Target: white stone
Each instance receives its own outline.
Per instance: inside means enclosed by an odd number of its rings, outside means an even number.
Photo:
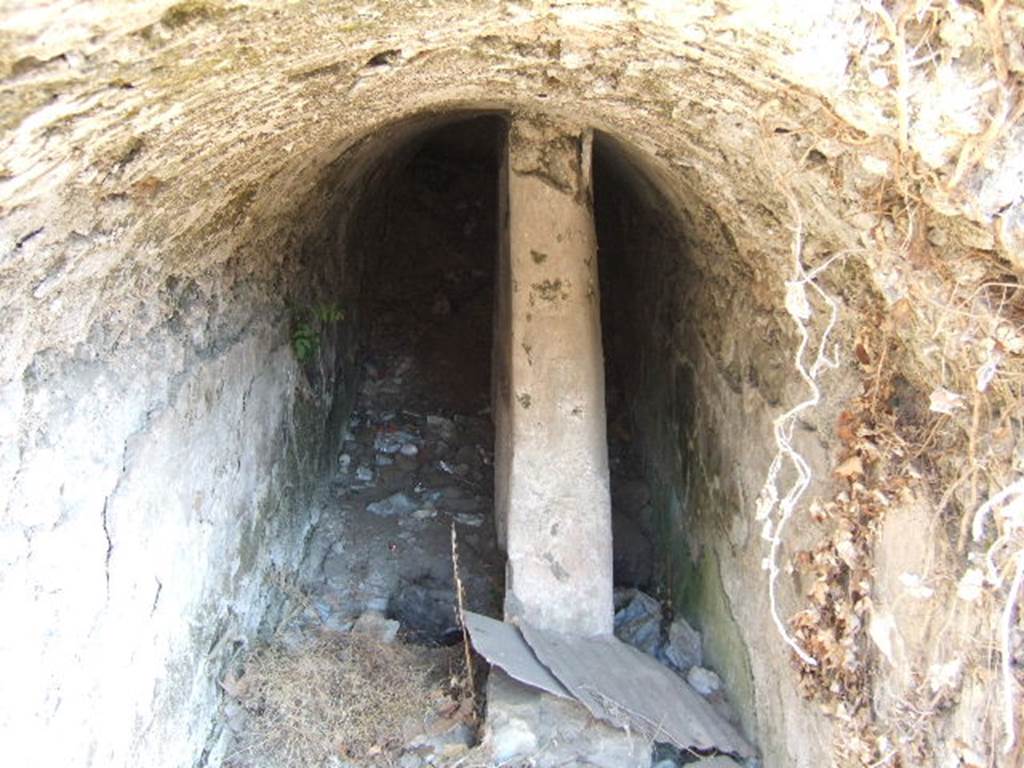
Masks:
[[[535,689],[518,682],[497,668],[492,668],[487,685],[487,708],[483,747],[490,757],[489,765],[529,765],[535,768],[561,768],[565,766],[591,766],[595,768],[649,768],[651,743],[635,735],[594,719],[582,705]]]
[[[402,492],[398,492],[382,500],[368,504],[366,508],[367,512],[377,515],[385,517],[404,514],[411,512],[417,509],[417,503],[406,494]]]
[[[500,727],[493,730],[490,744],[493,758],[497,763],[502,764],[520,757],[525,758],[536,752],[538,745],[537,737],[530,728],[526,721],[518,718],[511,718]]]
[[[699,693],[705,696],[710,695],[722,689],[722,682],[719,676],[714,672],[708,669],[697,666],[689,668],[686,678],[687,682]]]
[[[453,515],[456,522],[471,527],[480,527],[484,521],[483,515],[479,514],[459,512]]]

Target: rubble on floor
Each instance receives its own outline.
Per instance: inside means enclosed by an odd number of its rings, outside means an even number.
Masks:
[[[592,766],[596,768],[646,768],[651,765],[651,746],[648,740],[596,720],[578,703],[519,683],[497,668],[492,668],[487,687],[487,715],[482,748],[494,761],[488,765],[527,766],[534,768],[555,768],[559,766]]]
[[[490,328],[489,289],[493,277],[464,258],[463,244],[437,241],[443,271],[420,271],[415,243],[396,243],[396,275],[377,307],[360,389],[331,477],[319,496],[322,514],[307,544],[306,566],[292,589],[294,611],[269,645],[250,654],[223,678],[225,726],[235,736],[230,768],[415,768],[571,765],[648,768],[693,763],[695,755],[652,750],[650,740],[597,721],[577,703],[519,686],[494,668],[470,698],[466,685],[460,642],[451,554],[451,530],[457,533],[460,578],[468,611],[499,616],[504,592],[504,560],[497,548],[493,517],[493,428],[487,407],[487,354],[467,369],[467,361],[490,349],[489,336],[463,330]],[[629,464],[613,454],[611,462],[616,584],[652,589],[654,555],[650,491]],[[683,622],[665,627],[658,602],[636,589],[619,595],[631,609],[636,644],[682,674],[700,667],[700,635]],[[449,214],[453,207],[439,204],[419,212],[427,221]],[[719,690],[707,698],[718,711],[725,694]],[[387,701],[391,711],[368,716]],[[287,725],[289,739],[273,735]],[[487,725],[481,730],[482,707],[486,706]],[[420,293],[437,300],[418,301]]]
[[[739,723],[738,715],[729,703],[720,677],[712,670],[703,667],[701,635],[682,617],[675,617],[670,623],[665,619],[661,605],[656,599],[636,589],[617,589],[615,595],[616,610],[614,628],[616,637],[675,670],[686,680],[689,686],[705,697],[718,714],[734,725]]]
[[[477,739],[477,711],[464,686],[462,653],[449,645],[459,640],[451,552],[451,527],[456,527],[460,568],[467,606],[490,612],[500,607],[503,571],[492,523],[491,428],[488,414],[402,410],[397,403],[432,405],[409,397],[416,367],[408,356],[394,355],[369,368],[331,480],[321,492],[322,515],[308,546],[307,565],[301,583],[292,588],[296,610],[269,645],[251,654],[224,679],[226,727],[235,735],[230,765],[236,768],[354,768],[358,766],[398,766],[408,768],[449,765],[465,756]]]

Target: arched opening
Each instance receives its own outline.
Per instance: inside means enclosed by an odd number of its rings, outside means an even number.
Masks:
[[[342,207],[334,246],[353,287],[338,279],[307,287],[312,320],[292,324],[292,347],[311,390],[335,388],[327,444],[337,441],[337,453],[329,458],[317,500],[319,521],[307,538],[302,591],[309,603],[279,628],[291,648],[318,647],[312,640],[326,631],[348,637],[368,627],[372,635],[423,650],[460,642],[451,530],[457,534],[459,584],[465,609],[500,618],[503,611],[505,559],[495,518],[494,360],[510,341],[495,308],[503,232],[501,184],[507,183],[508,114],[471,112],[429,116],[387,128],[346,154],[335,173],[353,199]],[[679,510],[658,495],[658,474],[650,470],[689,427],[693,392],[678,391],[668,404],[657,389],[666,375],[655,330],[670,322],[677,306],[662,301],[678,290],[688,257],[685,228],[652,182],[613,138],[599,132],[594,141],[594,219],[598,246],[608,423],[616,609],[633,625],[616,629],[623,639],[685,676],[693,666],[722,662],[709,641],[710,661],[701,657],[700,638],[685,660],[669,648],[675,610],[683,611],[672,593],[686,582],[669,547],[687,543],[672,533]],[[736,674],[722,672],[733,696],[749,696],[747,667]],[[740,721],[724,690],[706,691],[726,720]],[[242,744],[252,744],[251,726],[262,721],[251,714],[230,726]],[[720,630],[691,611],[687,619],[707,634]],[[301,347],[309,324],[321,334],[308,352]],[[671,432],[640,437],[646,419]],[[656,606],[657,612],[636,616],[635,605]],[[546,457],[557,478],[560,456]],[[592,546],[568,530],[576,548]],[[533,261],[540,265],[548,256],[533,251]],[[650,318],[650,308],[659,307],[664,317]],[[483,708],[484,688],[478,684],[478,703]],[[339,317],[316,316],[336,308]]]
[[[471,255],[496,189],[483,158],[506,124],[543,117],[557,130],[563,168],[545,174],[544,154],[520,155],[547,234],[582,209],[548,205],[576,177],[593,127],[607,400],[583,402],[569,377],[540,376],[521,356],[595,350],[592,315],[583,333],[546,333],[570,300],[558,246],[527,251],[528,281],[545,320],[531,341],[503,350],[531,381],[512,394],[492,375],[492,393],[561,439],[592,414],[587,446],[536,442],[529,474],[582,477],[612,456],[610,491],[559,511],[608,510],[614,529],[606,548],[579,525],[520,526],[511,539],[545,543],[532,572],[532,609],[599,602],[613,615],[612,579],[648,629],[654,655],[687,636],[719,678],[744,731],[759,743],[764,765],[1017,765],[1021,744],[1021,3],[312,3],[220,0],[5,3],[0,11],[0,602],[11,619],[0,634],[0,729],[9,763],[219,768],[227,753],[230,728],[217,714],[242,696],[239,667],[257,649],[307,633],[321,639],[369,615],[366,630],[403,629],[415,656],[377,667],[368,688],[413,701],[394,672],[451,649],[452,557],[447,523],[455,522],[467,598],[480,611],[501,616],[510,585],[530,582],[500,554],[504,435],[488,415],[486,350],[502,340],[485,318],[488,301],[501,323],[502,292]],[[508,711],[514,731],[549,759],[548,740],[525,716],[562,717],[526,697]],[[391,749],[395,727],[365,748]],[[486,488],[494,471],[494,534]]]

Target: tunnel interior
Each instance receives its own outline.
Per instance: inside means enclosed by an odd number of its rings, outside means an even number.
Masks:
[[[358,278],[358,290],[346,287],[338,300],[325,279],[317,300],[330,306],[346,302],[334,352],[336,390],[327,431],[338,431],[336,456],[328,455],[318,496],[319,521],[306,543],[303,584],[312,604],[287,630],[298,645],[302,636],[324,630],[349,632],[367,611],[398,622],[403,640],[433,648],[462,641],[456,617],[450,529],[457,531],[459,572],[467,609],[500,617],[505,573],[494,521],[494,434],[492,392],[496,275],[501,231],[499,195],[509,116],[489,113],[449,116],[399,133],[400,138],[369,148],[370,162],[349,159],[359,192],[343,216],[338,251],[350,263],[342,272]],[[671,478],[686,472],[680,442],[691,428],[693,390],[676,370],[667,370],[663,332],[688,322],[679,297],[688,251],[683,222],[672,219],[670,204],[612,137],[597,131],[593,152],[595,221],[599,264],[616,606],[626,640],[665,660],[668,627],[678,615],[706,634],[705,665],[733,664],[733,657],[716,656],[707,635],[722,631],[713,621],[703,622],[698,599],[682,600],[694,571],[678,572],[692,558],[672,552],[672,546],[694,546],[697,539],[677,536],[686,523],[658,483],[659,467]],[[718,670],[728,689],[714,691],[716,705],[732,722],[741,722],[735,707],[748,708],[745,670]],[[332,377],[309,360],[303,366],[311,382]],[[681,292],[700,290],[694,277]]]
[[[483,415],[490,413],[495,275],[498,241],[498,186],[508,118],[501,113],[450,118],[404,139],[381,159],[347,225],[346,255],[361,260],[362,285],[355,313],[365,387],[375,391],[379,407],[389,412]],[[601,316],[605,364],[607,431],[611,469],[616,588],[639,588],[666,598],[668,590],[658,582],[669,577],[672,567],[659,561],[656,504],[644,471],[645,451],[669,451],[692,417],[693,391],[675,391],[664,401],[639,404],[646,387],[659,386],[666,375],[655,347],[654,328],[667,329],[685,321],[677,296],[688,253],[683,224],[671,218],[669,204],[611,137],[598,131],[594,149],[594,214],[598,240]],[[661,435],[644,435],[637,427],[638,414],[659,427]],[[480,448],[493,458],[493,433],[488,433]],[[693,275],[687,284],[691,293],[700,287]],[[494,476],[490,473],[483,484],[490,489]]]
[[[499,188],[510,115],[498,109],[429,112],[389,125],[319,159],[316,186],[290,209],[305,228],[266,264],[242,251],[193,279],[170,278],[159,287],[159,307],[171,319],[137,345],[120,347],[105,373],[91,359],[38,361],[28,382],[33,408],[47,409],[46,382],[68,371],[86,370],[110,390],[127,392],[146,420],[138,435],[109,448],[125,478],[99,499],[103,523],[90,543],[106,570],[71,587],[91,591],[79,604],[107,603],[140,623],[159,621],[168,646],[191,648],[169,674],[158,674],[166,648],[157,646],[132,660],[135,679],[158,681],[121,699],[104,684],[99,667],[89,683],[126,712],[156,700],[194,713],[194,723],[161,714],[147,740],[221,752],[248,727],[237,707],[207,730],[211,710],[223,705],[222,681],[242,673],[247,654],[282,640],[294,647],[323,632],[348,634],[365,613],[398,623],[405,641],[430,649],[459,642],[451,530],[454,525],[466,609],[500,617],[507,573],[495,526],[493,390],[496,267],[501,229]],[[693,468],[722,440],[708,427],[694,440],[699,382],[695,339],[718,347],[724,322],[704,279],[738,267],[698,263],[702,252],[685,202],[668,198],[634,151],[600,130],[594,138],[594,213],[599,261],[616,608],[646,626],[646,652],[658,654],[678,618],[698,629],[698,656],[725,681],[714,702],[752,737],[756,732],[750,663],[708,542],[722,541],[715,514],[697,520],[694,509],[712,509],[709,480]],[[111,719],[97,736],[78,723],[76,741],[124,746],[128,716]],[[111,620],[94,637],[132,656],[130,633]],[[163,377],[166,360],[181,361],[182,376]],[[171,477],[153,504],[152,477]],[[137,315],[147,322],[158,313],[141,301]],[[199,617],[186,628],[175,619],[189,609]],[[182,445],[192,446],[186,472],[180,471]],[[146,554],[125,545],[142,541]],[[197,608],[191,591],[205,596]]]
[[[1024,240],[1021,0],[930,3],[743,2],[358,3],[196,0],[38,1],[0,9],[0,591],[7,622],[0,636],[0,732],[12,764],[203,768],[300,767],[286,757],[245,766],[232,739],[270,704],[244,676],[256,659],[356,638],[356,624],[429,661],[442,724],[468,701],[458,653],[456,553],[466,607],[486,616],[540,616],[585,636],[615,633],[755,742],[759,766],[1021,764],[1022,425]],[[341,756],[332,736],[310,765],[385,764],[422,768],[491,729],[469,716],[440,741],[393,724]],[[400,694],[418,661],[382,649],[359,696],[328,690],[321,700],[369,702],[368,693]],[[536,768],[575,764],[543,749],[565,711],[540,706],[518,734],[537,741]],[[604,759],[605,768],[680,768],[697,756],[659,753],[644,760]],[[322,687],[280,687],[285,708]],[[527,275],[511,299],[504,266]],[[549,494],[563,477],[577,480],[572,493]],[[326,734],[319,719],[289,733]],[[397,748],[404,763],[368,751]],[[504,721],[527,722],[525,705]]]
[[[441,465],[465,473],[467,464],[485,471],[472,479],[491,504],[493,445],[491,385],[494,325],[495,266],[498,258],[498,174],[509,124],[506,114],[487,114],[453,117],[396,141],[366,173],[362,193],[346,219],[343,254],[359,261],[360,289],[348,299],[352,350],[336,359],[357,359],[361,389],[354,402],[357,426],[427,434],[426,416],[472,418],[476,426],[474,447],[439,445],[415,458],[397,456],[403,470],[414,463],[413,488]],[[600,133],[594,149],[595,211],[600,266],[609,450],[611,466],[615,586],[658,593],[656,539],[653,499],[643,472],[643,442],[636,433],[632,408],[640,386],[639,359],[649,328],[644,301],[633,296],[651,259],[672,260],[681,257],[678,229],[645,208],[663,204],[652,190],[645,201],[637,187],[644,183],[613,142]],[[338,486],[354,480],[359,459],[341,446],[348,474],[335,479]],[[400,468],[374,465],[389,458],[370,456],[364,462],[380,481]],[[502,567],[491,563],[491,582]],[[372,414],[364,409],[372,399]],[[326,293],[321,300],[335,303]]]
[[[369,264],[362,302],[369,326],[366,347],[370,365],[382,354],[409,357],[418,374],[408,379],[403,396],[421,407],[475,413],[489,406],[495,252],[497,240],[497,195],[499,158],[505,122],[495,115],[462,119],[417,136],[407,151],[414,153],[385,189],[372,192],[364,206],[383,206],[355,214],[379,222],[376,229],[358,226],[362,241],[350,247]]]
[[[387,146],[367,168],[360,193],[344,221],[343,258],[358,259],[359,288],[351,293],[344,323],[351,325],[351,348],[344,357],[355,361],[351,377],[360,382],[339,431],[337,455],[328,458],[324,489],[318,502],[326,507],[306,558],[313,589],[329,626],[347,628],[363,611],[376,611],[401,624],[404,639],[427,645],[444,645],[457,640],[449,526],[458,529],[462,578],[469,608],[493,613],[500,604],[503,573],[495,543],[493,517],[493,429],[489,414],[495,254],[497,239],[497,176],[505,122],[497,115],[467,115],[413,132]]]

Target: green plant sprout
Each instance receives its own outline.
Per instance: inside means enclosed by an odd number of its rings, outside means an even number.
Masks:
[[[295,322],[291,337],[292,348],[296,358],[300,363],[309,362],[320,348],[322,335],[329,325],[333,325],[344,320],[345,312],[340,306],[332,302],[304,308],[298,311],[297,316],[304,318]]]

